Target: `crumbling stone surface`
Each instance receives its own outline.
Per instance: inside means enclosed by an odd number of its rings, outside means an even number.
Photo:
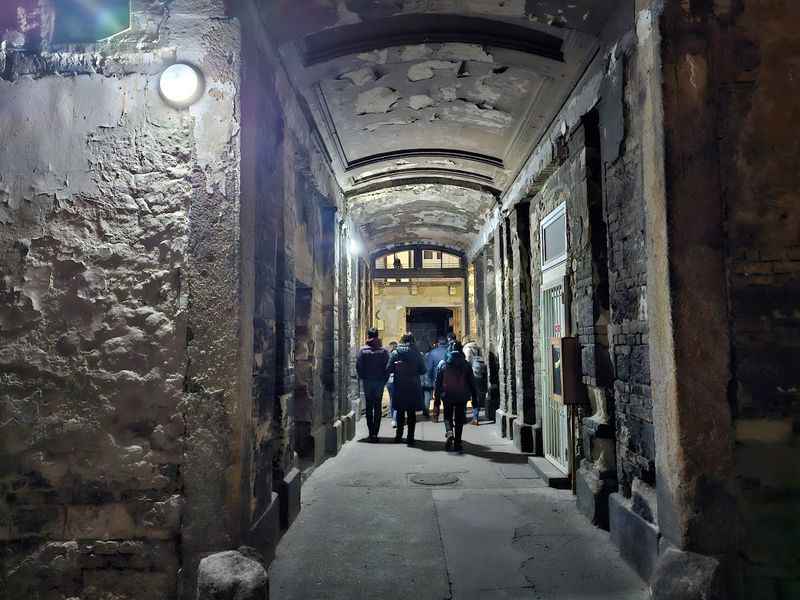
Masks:
[[[269,595],[267,573],[261,564],[237,551],[226,551],[211,555],[201,560],[198,571],[197,594],[197,600],[266,600]]]
[[[3,463],[11,466],[0,481],[0,538],[4,543],[2,578],[12,597],[174,598],[178,587],[178,539],[182,536],[184,573],[191,577],[193,553],[201,547],[225,542],[237,520],[229,485],[231,435],[227,426],[237,389],[237,368],[208,359],[216,354],[238,355],[237,323],[220,321],[221,315],[237,312],[238,269],[234,259],[238,205],[236,121],[232,102],[239,70],[237,29],[229,22],[215,22],[209,35],[225,42],[230,60],[219,64],[197,37],[188,43],[177,5],[155,49],[141,29],[141,54],[122,36],[117,42],[119,69],[102,67],[106,44],[91,55],[98,69],[77,68],[67,77],[56,75],[70,61],[89,64],[86,54],[65,52],[54,55],[13,55],[0,85],[0,221],[0,415]],[[207,95],[186,112],[169,108],[157,94],[158,75],[175,47],[193,51],[205,75]],[[165,21],[161,7],[155,5],[136,22],[146,29],[150,16]],[[37,77],[22,77],[30,68]]]
[[[722,600],[729,597],[724,585],[724,578],[721,572],[720,562],[715,558],[688,552],[683,552],[673,548],[669,548],[660,555],[653,575],[651,588],[653,600],[669,600],[677,598],[688,600]]]

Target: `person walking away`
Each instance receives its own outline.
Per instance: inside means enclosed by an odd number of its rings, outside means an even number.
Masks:
[[[477,342],[471,341],[464,345],[464,353],[466,361],[470,364],[476,384],[477,400],[473,400],[472,411],[472,419],[471,424],[477,427],[480,423],[479,418],[480,408],[485,405],[485,401],[488,390],[488,370]]]
[[[435,382],[437,368],[439,364],[446,356],[448,349],[448,344],[446,338],[440,336],[437,341],[437,346],[428,353],[426,360],[427,377],[431,389],[433,389]],[[434,399],[433,418],[433,422],[438,422],[440,411],[440,402]]]
[[[392,427],[396,429],[396,411],[394,407],[394,395],[395,391],[394,386],[394,374],[389,374],[386,387],[389,394],[389,410],[388,412],[392,423]],[[393,352],[397,347],[398,343],[392,340],[389,344],[389,353]]]
[[[356,372],[362,383],[365,397],[367,426],[369,433],[369,441],[373,443],[377,442],[382,410],[383,390],[387,380],[386,369],[389,353],[382,346],[377,329],[371,327],[367,332],[367,338],[366,343],[359,351],[356,362]]]
[[[422,389],[420,383],[420,376],[426,373],[424,359],[415,346],[414,335],[407,333],[402,336],[400,344],[390,355],[386,367],[386,373],[394,375],[394,406],[397,412],[397,427],[394,441],[398,443],[402,440],[404,427],[407,422],[408,425],[407,442],[409,446],[414,446],[414,434],[416,422],[416,412],[422,399]]]
[[[451,344],[447,355],[437,368],[434,390],[435,398],[441,398],[444,402],[444,417],[446,433],[445,450],[455,449],[458,453],[462,451],[462,435],[465,419],[466,405],[470,399],[477,402],[477,391],[472,369],[465,359],[462,345],[456,341]]]

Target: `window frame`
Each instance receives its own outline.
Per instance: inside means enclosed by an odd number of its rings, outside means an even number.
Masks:
[[[540,223],[540,257],[542,271],[560,264],[566,261],[569,253],[567,229],[568,227],[566,209],[566,202],[562,202],[542,219]],[[564,227],[563,231],[564,239],[564,253],[552,258],[546,260],[546,244],[545,231],[547,227],[563,216],[564,218]]]

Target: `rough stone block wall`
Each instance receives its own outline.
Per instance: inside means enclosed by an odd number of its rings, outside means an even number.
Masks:
[[[797,509],[800,489],[800,374],[800,341],[798,337],[800,294],[799,171],[800,140],[786,124],[796,122],[800,115],[796,99],[800,91],[797,80],[789,75],[796,64],[800,37],[794,24],[800,19],[800,7],[794,3],[760,3],[748,1],[727,12],[720,8],[714,16],[722,35],[718,58],[719,131],[721,154],[721,178],[727,217],[728,247],[728,275],[733,371],[729,398],[734,416],[736,478],[739,486],[740,555],[744,567],[740,598],[788,599],[800,595],[800,514]]]
[[[535,373],[533,361],[534,343],[531,333],[534,316],[532,312],[532,288],[530,279],[531,269],[530,228],[530,213],[528,204],[517,205],[510,219],[510,239],[513,262],[511,278],[514,291],[513,306],[515,369],[515,387],[517,395],[517,411],[523,423],[532,425],[536,423],[535,402]]]
[[[243,115],[243,189],[252,217],[254,276],[253,342],[254,358],[252,371],[254,404],[250,498],[251,506],[249,542],[260,550],[267,561],[272,557],[279,533],[271,525],[275,510],[273,493],[282,489],[280,480],[295,466],[295,453],[310,443],[315,432],[314,443],[325,443],[317,429],[331,425],[335,411],[334,348],[334,213],[341,196],[277,55],[274,43],[262,24],[263,5],[244,3],[240,6],[244,40]],[[295,390],[298,363],[306,396],[296,403]],[[296,321],[298,289],[309,296],[300,303],[301,323]],[[304,336],[297,345],[295,338],[299,324]]]
[[[610,319],[608,334],[611,345],[614,374],[613,384],[616,421],[618,476],[622,492],[628,496],[634,478],[639,478],[651,485],[655,485],[655,444],[650,387],[646,293],[646,262],[640,160],[634,148],[626,148],[626,154],[607,167],[605,178],[605,203],[608,232],[608,268],[610,299]]]
[[[83,52],[25,53],[3,46],[0,85],[0,322],[0,432],[3,474],[0,484],[0,538],[4,546],[0,585],[8,598],[175,598],[181,568],[188,586],[201,552],[236,542],[239,529],[238,481],[242,456],[237,437],[240,382],[236,362],[239,355],[238,154],[236,98],[238,83],[238,28],[217,5],[206,7],[216,19],[199,22],[179,8],[169,12],[160,3],[134,4],[133,30]],[[192,59],[205,73],[206,95],[189,110],[175,111],[158,96],[158,73],[177,56]],[[231,363],[219,363],[219,355],[232,356]]]

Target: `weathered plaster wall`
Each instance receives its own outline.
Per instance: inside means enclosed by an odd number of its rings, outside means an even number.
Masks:
[[[241,481],[240,411],[248,411],[237,364],[241,354],[238,149],[239,34],[236,23],[227,19],[220,4],[206,3],[202,21],[178,2],[168,10],[160,3],[135,3],[131,32],[82,52],[20,54],[6,47],[0,90],[0,202],[2,274],[0,377],[3,470],[0,532],[4,545],[2,585],[12,597],[61,597],[175,598],[180,571],[188,588],[201,553],[238,543],[240,533]],[[157,92],[158,72],[176,58],[195,62],[206,76],[205,95],[187,111],[166,107]]]

